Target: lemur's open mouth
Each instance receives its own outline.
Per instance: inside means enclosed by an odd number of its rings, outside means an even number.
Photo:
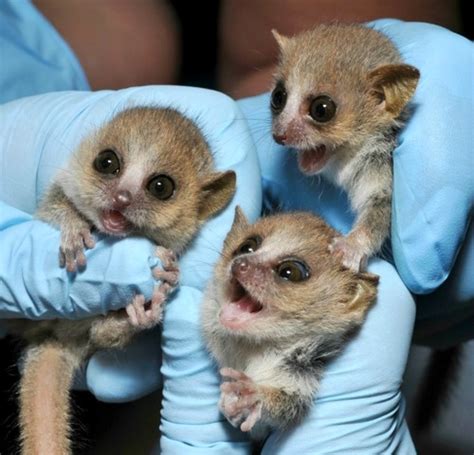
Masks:
[[[327,147],[323,144],[322,144],[312,149],[302,150],[298,151],[298,163],[300,170],[306,174],[311,175],[315,174],[322,170],[327,163],[330,155],[327,151]]]
[[[104,229],[107,234],[114,235],[118,236],[125,235],[132,229],[132,225],[119,210],[104,210],[101,214],[101,219],[102,225]]]
[[[220,322],[226,327],[232,329],[242,329],[249,322],[255,318],[264,308],[262,304],[253,298],[241,283],[236,278],[232,278],[229,284],[229,300],[222,306],[220,314]]]

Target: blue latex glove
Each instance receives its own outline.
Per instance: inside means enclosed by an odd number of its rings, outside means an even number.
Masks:
[[[181,88],[155,88],[149,87],[118,92],[84,93],[62,93],[22,100],[1,108],[0,170],[1,198],[10,205],[29,213],[34,212],[39,197],[55,172],[83,135],[122,108],[131,105],[169,105],[180,107],[202,126],[215,154],[217,166],[232,167],[238,174],[238,190],[231,207],[207,225],[181,262],[181,288],[166,308],[163,339],[163,363],[164,393],[162,419],[163,452],[186,453],[193,448],[204,453],[247,453],[248,442],[234,443],[243,435],[228,431],[228,426],[217,410],[215,389],[216,375],[200,337],[199,304],[204,286],[233,217],[233,207],[237,202],[243,207],[250,219],[255,219],[261,210],[260,176],[255,151],[247,127],[233,101],[214,92]],[[9,70],[0,72],[0,102],[22,96],[56,90],[89,88],[82,70],[68,47],[28,0],[0,2],[0,48],[3,62]],[[153,331],[136,338],[132,344],[120,352],[99,352],[93,356],[86,368],[84,385],[100,399],[111,401],[122,401],[139,397],[156,388],[160,382],[159,370],[160,360],[158,331]],[[127,272],[124,268],[122,277],[127,284]],[[56,253],[59,245],[50,247]],[[89,257],[89,268],[94,265]],[[35,239],[34,248],[40,248]],[[190,382],[195,380],[195,390]],[[124,246],[124,250],[135,250]]]
[[[363,453],[365,447],[373,447],[375,452],[397,447],[406,452],[412,449],[402,420],[401,403],[399,399],[399,381],[405,362],[407,340],[413,320],[413,304],[393,270],[387,265],[380,262],[371,265],[373,271],[382,275],[380,302],[372,312],[366,325],[371,328],[368,338],[364,338],[368,329],[364,329],[360,336],[366,349],[383,346],[381,352],[369,352],[370,362],[364,364],[368,370],[351,389],[345,388],[353,379],[353,375],[347,379],[347,369],[349,365],[356,365],[367,358],[360,355],[347,359],[347,355],[356,348],[350,348],[339,361],[342,371],[332,374],[332,380],[340,374],[347,395],[328,396],[326,408],[326,419],[323,424],[326,443],[341,436],[340,448],[358,445]],[[170,330],[164,338],[164,401],[162,430],[163,434],[162,449],[164,453],[244,453],[249,446],[244,441],[230,445],[228,441],[232,438],[243,438],[241,434],[228,433],[216,408],[218,378],[211,370],[211,364],[200,343],[198,321],[198,306],[188,304],[182,307],[174,302],[197,300],[202,293],[192,286],[183,285],[180,292],[167,308],[165,324]],[[133,390],[143,388],[140,368],[151,362],[154,368],[159,362],[158,355],[154,351],[155,340],[148,340],[152,355],[136,357],[136,345],[120,356],[121,362],[115,362],[108,356],[101,358],[95,357],[88,367],[88,384],[107,399],[115,400],[133,396]],[[230,130],[238,135],[226,135],[226,142],[235,143],[236,147],[249,147],[244,127],[235,125],[239,115],[234,112]],[[324,214],[341,228],[351,222],[343,217],[344,201],[338,201],[342,204],[333,208],[328,203]],[[267,102],[254,103],[250,100],[248,116],[255,131],[262,130],[255,113],[264,110],[267,123]],[[373,438],[361,442],[344,436],[353,431],[359,431],[361,427],[373,427],[373,431],[360,434]],[[352,416],[366,410],[366,406],[374,406],[367,415],[367,422],[348,422]],[[368,372],[377,382],[368,402],[363,386],[372,384],[367,379]],[[311,433],[319,438],[318,429],[310,419]],[[294,446],[295,450],[304,442],[299,432],[294,440],[300,445]],[[306,432],[302,437],[312,444],[309,453],[314,453],[314,445]],[[257,144],[264,150],[260,132],[255,134]],[[332,401],[340,397],[345,406],[337,407]],[[380,364],[384,369],[379,375],[373,373],[374,368]],[[253,173],[252,158],[248,158],[249,168],[247,172]],[[267,184],[267,196],[275,192],[273,187]],[[202,257],[192,264],[194,269],[202,264]],[[249,192],[242,197],[247,197],[253,189],[251,185],[243,190]],[[300,176],[295,175],[295,181],[289,175],[288,180],[292,185]],[[192,275],[199,281],[201,277],[190,269]],[[380,335],[382,322],[387,334]],[[339,392],[340,388],[334,382],[333,389]],[[264,163],[266,167],[272,166],[272,160]],[[399,314],[398,320],[393,319],[393,314]],[[246,208],[251,219],[254,214]],[[374,421],[384,423],[380,425],[374,425]],[[361,374],[358,367],[354,374]],[[328,188],[329,195],[335,190]],[[282,203],[289,198],[281,197]],[[392,303],[398,306],[391,310]],[[113,390],[107,394],[108,386]],[[293,190],[292,197],[298,197]],[[294,204],[287,203],[288,208]]]
[[[8,283],[0,295],[0,311],[12,313],[15,304],[17,314],[34,314],[37,294],[42,296],[42,312],[34,315],[44,317],[83,315],[70,307],[93,313],[95,302],[81,301],[91,289],[100,294],[102,288],[88,285],[96,271],[100,281],[105,274],[99,272],[104,262],[94,262],[96,248],[88,252],[88,268],[75,280],[77,300],[73,306],[64,303],[69,285],[57,263],[60,233],[40,222],[28,220],[24,212],[33,212],[41,195],[57,170],[83,137],[121,109],[137,105],[171,106],[184,112],[201,126],[213,152],[216,168],[233,169],[237,175],[238,187],[231,205],[206,224],[189,249],[180,260],[180,288],[166,305],[162,334],[163,354],[162,370],[164,383],[162,418],[163,447],[185,447],[193,442],[193,434],[182,429],[190,425],[213,445],[217,439],[216,454],[226,450],[231,437],[223,417],[219,415],[215,401],[208,401],[215,396],[216,389],[207,390],[207,385],[215,379],[212,363],[201,340],[199,311],[203,290],[218,256],[224,238],[232,223],[235,205],[239,204],[253,221],[261,212],[261,194],[260,175],[256,153],[247,125],[234,101],[219,93],[207,90],[181,87],[142,87],[113,92],[61,92],[22,99],[0,106],[0,151],[0,200],[21,210],[5,231],[11,234],[2,242],[16,261],[18,243],[29,259],[31,254],[44,269],[28,274],[10,272],[11,268],[4,266]],[[153,332],[139,338],[124,351],[97,353],[87,365],[86,385],[98,398],[108,401],[122,401],[143,396],[160,384],[159,367],[160,359],[158,334]],[[118,263],[113,256],[109,265],[124,288],[135,290],[140,283],[136,273],[130,275],[127,265],[136,260],[149,272],[147,240],[126,239],[108,247],[103,241],[102,255],[111,254],[118,248],[125,252]],[[63,298],[51,304],[51,288],[43,284],[50,275],[54,276]],[[21,298],[17,286],[37,289],[28,302],[17,302],[14,297]],[[204,383],[202,395],[189,385],[197,374],[196,384]],[[9,306],[5,304],[9,288],[16,291]],[[91,269],[86,285],[80,281]],[[108,299],[102,299],[102,310],[107,309]],[[21,242],[20,233],[30,240]]]
[[[0,6],[0,102],[6,102],[22,97],[55,91],[66,90],[86,90],[90,88],[82,68],[68,45],[49,22],[35,7],[30,0],[2,0]]]
[[[124,305],[133,293],[141,292],[150,297],[153,284],[147,260],[150,254],[150,243],[142,239],[128,239],[115,243],[99,241],[93,251],[88,252],[88,269],[73,281],[57,267],[59,232],[37,221],[31,221],[31,216],[0,201],[0,243],[1,247],[0,268],[0,318],[24,315],[31,318],[60,316],[69,318],[101,313]],[[7,0],[0,3],[0,54],[1,58],[0,85],[0,103],[25,96],[61,90],[88,90],[89,86],[81,66],[67,44],[29,0]],[[114,399],[138,397],[157,387],[160,357],[155,350],[160,336],[156,330],[136,338],[116,362],[110,361],[110,353],[98,353],[91,360],[87,376],[83,375],[82,386],[103,393],[104,398]],[[10,194],[12,204],[31,213],[35,210],[38,195],[35,178],[40,165],[54,171],[71,150],[57,138],[56,145],[44,162],[40,160],[42,145],[39,141],[37,156],[27,143],[21,151],[23,171],[18,174],[25,184],[17,193]],[[17,165],[15,148],[9,148],[3,141],[0,150],[0,192],[7,191],[10,167]],[[37,110],[37,104],[31,103],[31,113],[25,110],[20,126],[11,121],[8,126],[13,130],[18,126],[19,147],[23,143],[23,131],[32,137],[29,129],[30,119],[41,114],[47,117],[48,110]],[[10,134],[4,122],[9,114],[2,110],[2,134]],[[140,387],[136,387],[137,370],[141,376]],[[42,134],[41,126],[36,118],[37,133]],[[148,357],[137,355],[137,351],[150,353]],[[0,323],[0,336],[4,333]],[[44,126],[51,128],[47,121]]]
[[[450,271],[465,237],[472,208],[472,105],[471,97],[472,67],[466,63],[472,56],[472,45],[461,37],[436,26],[391,20],[375,21],[374,26],[389,35],[396,43],[407,62],[421,69],[422,80],[415,96],[416,111],[400,137],[400,144],[394,154],[394,187],[392,239],[394,258],[401,277],[410,290],[424,293],[432,291],[443,283]],[[314,407],[305,422],[293,431],[284,434],[274,433],[266,443],[263,453],[293,454],[298,453],[415,453],[404,419],[404,405],[400,389],[410,343],[415,313],[414,301],[393,267],[377,258],[369,263],[369,270],[381,276],[378,299],[359,335],[327,369]],[[265,95],[240,101],[240,106],[251,125],[258,150],[264,185],[264,204],[290,210],[310,210],[321,215],[331,224],[342,232],[348,232],[354,219],[346,197],[341,191],[322,179],[305,177],[299,171],[294,154],[272,142],[270,132],[269,95]],[[464,280],[458,294],[473,296],[472,274],[469,282],[463,272]],[[463,271],[472,267],[473,253],[460,256]],[[472,252],[471,244],[465,244],[465,248]]]
[[[394,20],[378,20],[371,25],[392,38],[401,52],[405,61],[421,69],[421,79],[413,101],[415,112],[399,137],[399,144],[394,153],[394,184],[392,230],[392,246],[396,267],[406,286],[415,294],[427,294],[435,290],[445,281],[451,270],[468,229],[474,200],[473,156],[474,134],[474,109],[472,85],[474,78],[474,45],[464,38],[438,26]],[[265,187],[277,202],[290,209],[308,209],[318,211],[335,227],[344,232],[350,230],[353,220],[346,197],[323,180],[302,178],[295,164],[294,156],[272,142],[269,133],[270,120],[268,94],[244,102],[249,118],[260,125],[260,130],[254,134],[258,148]]]
[[[31,215],[5,204],[2,200],[5,178],[0,186],[0,243],[2,247],[2,253],[0,257],[0,319],[24,317],[34,319],[68,318],[73,319],[99,314],[104,314],[108,311],[121,308],[139,292],[151,298],[154,283],[150,266],[156,263],[153,259],[154,248],[150,241],[140,238],[134,238],[119,242],[108,239],[101,239],[95,248],[86,252],[88,259],[88,266],[83,272],[75,275],[67,273],[64,268],[59,268],[59,255],[60,231],[40,221],[32,219]],[[26,173],[23,183],[30,178]],[[0,144],[3,137],[0,133]]]
[[[230,207],[205,226],[192,248],[185,254],[180,262],[182,274],[177,295],[166,306],[162,335],[163,359],[162,369],[163,385],[163,396],[161,418],[161,437],[159,453],[168,454],[239,454],[248,453],[249,443],[245,435],[230,428],[217,408],[218,388],[216,371],[201,337],[200,306],[204,289],[219,255],[223,241],[232,224],[235,205],[240,205],[252,221],[259,217],[261,210],[261,191],[259,166],[254,146],[247,125],[235,103],[228,98],[213,92],[203,91],[204,96],[191,98],[185,88],[177,88],[175,93],[182,93],[182,101],[188,115],[197,118],[214,152],[217,163],[220,167],[231,168],[237,173],[237,192]]]

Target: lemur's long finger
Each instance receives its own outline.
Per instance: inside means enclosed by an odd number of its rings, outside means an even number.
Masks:
[[[171,271],[178,270],[178,266],[177,257],[175,253],[171,250],[161,246],[157,246],[156,251],[155,249],[155,254],[161,261],[164,269]]]
[[[166,299],[166,294],[164,294],[160,291],[160,287],[155,287],[152,297],[151,304],[149,310],[147,310],[147,314],[150,322],[154,325],[160,321],[163,309],[163,304]]]
[[[262,407],[261,403],[257,403],[253,408],[250,413],[247,417],[242,423],[240,427],[241,431],[246,432],[251,431],[251,430],[255,425],[260,418],[261,416],[261,409]]]
[[[145,300],[144,296],[140,295],[135,297],[133,302],[132,302],[137,318],[139,326],[143,326],[147,325],[148,319],[145,309]]]
[[[91,233],[89,229],[83,229],[85,230],[81,230],[81,234],[83,241],[84,246],[89,249],[91,249],[95,247],[95,239]]]
[[[87,260],[83,250],[78,250],[76,253],[76,266],[80,268],[84,268],[87,262]]]
[[[232,394],[238,395],[239,397],[250,396],[255,394],[255,389],[252,384],[248,382],[236,381],[226,381],[221,384],[220,389],[223,393]]]
[[[174,289],[169,283],[165,282],[161,282],[159,286],[158,287],[158,291],[166,298],[170,292]]]
[[[242,413],[242,411],[251,409],[252,408],[256,405],[257,401],[255,394],[244,397],[241,397],[236,401],[228,405],[228,410],[230,411],[231,415],[235,415],[239,413]]]
[[[168,271],[157,268],[153,269],[153,274],[156,279],[166,282],[168,282],[171,286],[175,287],[178,283],[179,279],[179,273],[175,271]]]
[[[137,327],[139,326],[138,321],[135,310],[133,304],[130,304],[125,307],[130,322],[132,326]]]
[[[140,294],[134,297],[132,302],[126,306],[126,311],[129,318],[131,324],[135,327],[140,327],[140,318],[137,312],[140,308],[144,309],[145,301],[145,297]]]
[[[221,377],[222,376],[226,378],[230,378],[236,380],[248,380],[249,378],[247,375],[242,372],[228,367],[225,367],[220,370]]]
[[[64,251],[65,258],[65,262],[66,270],[69,272],[75,272],[76,270],[76,265],[75,256],[73,250],[68,249]]]

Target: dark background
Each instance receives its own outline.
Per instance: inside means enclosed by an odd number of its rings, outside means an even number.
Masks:
[[[183,38],[183,63],[180,80],[180,84],[215,88],[215,72],[217,52],[217,21],[219,10],[219,0],[208,0],[204,2],[184,0],[173,0],[172,3],[181,23]],[[473,14],[469,14],[468,7],[473,5],[471,0],[459,0],[461,23],[461,34],[472,40],[474,36],[474,27]]]

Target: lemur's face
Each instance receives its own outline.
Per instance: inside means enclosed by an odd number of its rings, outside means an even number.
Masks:
[[[346,269],[329,253],[328,246],[335,233],[320,219],[308,214],[299,213],[282,215],[265,218],[252,225],[248,225],[243,218],[238,216],[226,240],[221,260],[217,266],[213,285],[215,301],[219,303],[216,315],[221,328],[229,334],[257,339],[272,339],[298,336],[298,334],[329,330],[352,321],[361,321],[366,311],[374,301],[376,289],[376,280],[367,274],[356,274]]]
[[[398,54],[388,39],[377,32],[366,27],[336,26],[320,26],[291,38],[284,37],[274,32],[280,48],[280,59],[274,78],[274,83],[271,95],[272,133],[276,141],[297,151],[300,170],[305,174],[313,175],[323,171],[331,161],[341,157],[351,149],[359,148],[380,129],[391,125],[413,94],[419,75],[416,69],[407,65],[385,65],[398,59]]]
[[[174,247],[185,243],[194,235],[202,221],[226,205],[232,196],[235,188],[235,176],[234,172],[222,173],[214,172],[211,154],[206,142],[195,125],[176,111],[168,109],[142,108],[133,108],[120,113],[80,147],[79,152],[71,164],[74,181],[71,185],[63,185],[72,193],[68,195],[78,208],[98,230],[113,236],[125,236],[133,233],[148,235],[150,231],[167,232],[167,237],[176,238]]]

